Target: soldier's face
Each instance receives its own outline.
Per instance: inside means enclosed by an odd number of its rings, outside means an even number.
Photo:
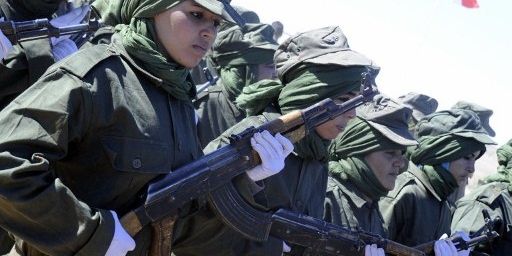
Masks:
[[[475,163],[477,158],[480,154],[480,151],[476,151],[471,154],[463,157],[454,161],[450,162],[449,166],[449,170],[452,175],[456,179],[459,186],[464,186],[467,182],[469,177],[474,173],[475,169]]]
[[[328,140],[332,140],[336,138],[336,136],[342,132],[345,128],[348,122],[356,116],[356,112],[355,109],[352,109],[339,116],[320,125],[314,128],[315,130],[321,138]],[[337,104],[342,103],[358,95],[358,92],[353,92],[346,94],[339,97],[334,100]]]
[[[385,150],[375,151],[365,156],[365,159],[369,167],[377,178],[381,185],[385,188],[390,191],[394,188],[396,179],[400,172],[406,165],[405,159],[403,155],[404,151],[399,149],[394,150]]]
[[[158,39],[172,58],[178,63],[187,68],[192,68],[197,65],[211,47],[217,35],[217,27],[223,19],[219,16],[214,14],[197,4],[191,0],[182,1],[182,2],[170,9],[159,14],[154,17],[156,31]]]

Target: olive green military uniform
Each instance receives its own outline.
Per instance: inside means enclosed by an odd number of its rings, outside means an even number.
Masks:
[[[96,1],[106,18],[121,18],[110,45],[102,44],[86,48],[53,66],[36,82],[0,113],[0,220],[0,225],[16,237],[17,250],[26,255],[105,255],[114,234],[114,221],[109,209],[121,216],[142,202],[149,182],[199,157],[202,153],[197,136],[194,109],[191,100],[196,94],[189,77],[189,71],[173,61],[164,49],[157,45],[155,31],[147,28],[152,28],[155,15],[176,5],[178,1],[142,1],[104,2]],[[135,236],[136,248],[127,255],[147,255],[151,238],[150,227],[145,227]],[[223,15],[223,5],[216,1],[196,0],[217,15]],[[184,224],[178,218],[175,231],[180,232]]]
[[[226,130],[242,120],[246,115],[244,110],[240,108],[234,103],[236,98],[242,91],[244,87],[258,81],[258,64],[269,64],[273,63],[273,57],[277,44],[273,39],[273,30],[271,26],[266,24],[248,24],[242,28],[234,26],[220,32],[212,49],[211,59],[218,65],[218,71],[220,78],[215,86],[209,87],[205,93],[200,93],[196,102],[198,117],[198,135],[203,149],[210,142],[219,136]]]
[[[190,102],[175,99],[159,87],[163,81],[143,70],[124,50],[120,45],[114,42],[111,46],[101,45],[80,51],[76,56],[53,68],[39,81],[0,114],[0,150],[2,198],[0,202],[2,225],[17,237],[26,241],[26,249],[32,255],[55,255],[60,254],[97,255],[104,254],[113,234],[113,219],[106,209],[114,210],[121,216],[137,204],[144,195],[145,187],[149,181],[198,157],[201,153],[195,131],[193,106]],[[143,231],[140,236],[136,236],[137,248],[131,255],[140,255],[148,244],[148,233]]]
[[[325,202],[325,210],[324,219],[329,222],[355,229],[360,229],[386,237],[384,221],[378,206],[378,202],[388,191],[377,178],[365,159],[367,155],[373,152],[387,150],[405,150],[407,146],[411,146],[417,144],[408,130],[408,123],[413,111],[408,108],[383,95],[376,95],[373,100],[357,108],[357,118],[351,121],[344,131],[331,144],[329,148],[329,178]]]
[[[394,189],[378,203],[380,207],[385,220],[385,224],[389,239],[402,243],[406,245],[413,246],[426,242],[436,240],[445,233],[450,234],[451,213],[451,208],[446,198],[442,198],[437,194],[424,173],[413,163],[409,163],[408,170],[398,176]]]
[[[376,202],[369,201],[366,196],[351,183],[343,180],[339,181],[332,177],[329,177],[328,181],[327,192],[324,206],[325,210],[324,219],[329,222],[354,229],[361,229],[376,234],[386,236],[386,233],[384,229],[384,221],[382,215],[379,210]]]
[[[498,164],[497,172],[483,179],[485,184],[481,185],[457,202],[457,207],[454,214],[452,222],[452,230],[462,230],[472,234],[481,229],[485,224],[484,217],[481,210],[487,210],[493,220],[498,216],[502,221],[495,227],[500,237],[492,242],[492,244],[483,244],[475,248],[475,251],[487,253],[491,255],[509,255],[512,250],[512,139],[504,145],[497,149]]]
[[[2,86],[0,86],[0,109],[3,108],[17,96],[37,80],[46,70],[51,65],[55,62],[52,55],[50,40],[47,38],[13,44],[14,48],[10,52],[0,63],[0,81],[2,81]],[[39,1],[34,1],[26,0],[22,1],[4,0],[0,0],[0,17],[4,17],[5,20],[21,21],[42,18],[50,18],[53,13],[58,9],[58,5],[63,0]]]
[[[280,47],[275,56],[279,76],[286,84],[270,80],[259,81],[244,88],[243,92],[235,102],[244,109],[249,116],[225,132],[206,147],[205,153],[228,143],[229,135],[243,131],[252,126],[256,127],[291,111],[304,108],[328,97],[335,97],[359,90],[361,75],[372,64],[371,60],[349,49],[344,35],[338,27],[328,27],[306,32],[291,38]],[[244,199],[257,209],[267,211],[274,211],[282,207],[318,218],[323,217],[323,205],[327,183],[327,146],[329,141],[321,138],[314,130],[301,141],[294,144],[294,152],[286,158],[284,169],[277,174],[256,183],[247,182],[247,177],[238,177],[237,188]],[[189,221],[196,229],[204,232],[192,232],[201,235],[183,240],[174,247],[174,253],[179,256],[184,255],[281,255],[284,241],[271,237],[266,242],[256,242],[249,240],[223,224],[220,219],[205,218],[214,214],[207,208]],[[301,46],[301,52],[295,52],[297,44]],[[344,62],[347,66],[342,66],[340,62]],[[301,58],[303,53],[308,57]]]
[[[379,204],[384,217],[386,227],[390,239],[406,245],[412,246],[439,239],[444,233],[450,234],[450,228],[452,209],[447,199],[458,187],[457,182],[446,166],[451,162],[469,155],[476,151],[480,151],[478,158],[485,152],[485,145],[494,143],[482,128],[478,118],[473,112],[465,110],[445,110],[428,115],[421,119],[416,126],[416,133],[419,144],[417,148],[409,148],[408,153],[411,161],[406,172],[399,174],[395,187]]]
[[[461,230],[467,232],[471,235],[483,227],[485,223],[482,210],[487,209],[492,219],[499,217],[502,221],[501,225],[497,225],[497,231],[500,237],[494,241],[491,246],[484,244],[475,248],[475,251],[484,252],[490,255],[501,256],[509,255],[512,250],[512,193],[509,191],[510,183],[500,182],[493,182],[478,187],[469,194],[463,197],[457,202],[451,225],[451,230]]]

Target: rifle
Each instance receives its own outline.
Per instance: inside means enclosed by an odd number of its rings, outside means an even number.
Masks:
[[[211,72],[208,67],[204,67],[202,70],[207,80],[208,81],[204,83],[199,85],[196,87],[197,95],[206,90],[209,86],[214,85],[215,85],[217,81],[220,78],[217,76],[213,76]]]
[[[485,225],[476,232],[470,236],[470,240],[466,241],[460,235],[456,235],[449,238],[454,244],[458,251],[465,250],[469,249],[479,244],[491,242],[500,235],[495,231],[495,227],[500,225],[501,221],[499,217],[492,219],[486,209],[482,209],[482,214],[484,215]],[[415,248],[426,253],[426,255],[434,255],[434,245],[435,241],[431,241],[417,246]]]
[[[271,216],[272,221],[270,233],[273,236],[281,239],[293,244],[296,244],[308,248],[308,252],[312,255],[364,255],[364,245],[377,244],[377,246],[384,249],[388,254],[400,256],[423,256],[425,253],[414,248],[403,245],[383,238],[379,235],[374,234],[360,230],[352,230],[308,216],[283,209],[280,209]]]
[[[61,27],[56,27],[52,25],[48,19],[44,18],[43,19],[39,19],[15,22],[16,21],[4,21],[0,22],[0,28],[3,34],[14,44],[21,42],[53,37],[59,37],[61,36],[82,33],[90,34],[102,27],[102,23],[97,18],[88,19],[87,23],[80,24]],[[81,46],[77,44],[78,47]]]
[[[251,147],[250,140],[254,133],[266,130],[273,134],[279,132],[295,143],[312,131],[314,127],[333,119],[349,110],[354,108],[372,99],[377,90],[373,86],[373,72],[370,70],[362,74],[361,87],[361,94],[341,104],[337,104],[329,98],[305,109],[293,111],[258,127],[252,127],[238,134],[231,136],[229,144],[173,171],[148,186],[146,200],[144,204],[132,210],[121,218],[121,223],[130,235],[134,236],[145,226],[151,223],[155,223],[176,215],[181,207],[187,203],[204,195],[208,195],[213,202],[224,200],[224,196],[230,197],[229,193],[233,188],[235,196],[240,196],[231,182],[233,178],[258,165],[260,160],[257,154]],[[254,229],[254,226],[236,228],[248,237],[261,241],[268,239],[268,234],[266,226],[255,236],[246,230]],[[241,225],[247,225],[246,221],[259,223],[260,219],[252,219],[250,215],[230,215],[226,218],[231,220],[230,224],[240,222]],[[237,202],[229,200],[223,203],[228,204],[226,208],[237,208]],[[270,224],[270,213],[263,213],[269,218],[261,219],[266,224]],[[226,207],[218,206],[221,216]],[[212,195],[213,191],[220,191],[219,195]],[[248,210],[255,210],[250,207],[244,207]],[[212,204],[219,205],[220,201]]]

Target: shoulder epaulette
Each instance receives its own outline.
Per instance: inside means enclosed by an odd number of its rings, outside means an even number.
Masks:
[[[59,65],[60,68],[65,70],[81,78],[85,77],[86,74],[95,66],[102,61],[110,57],[120,55],[112,46],[108,45],[103,45],[101,44],[93,47],[86,48],[75,53],[73,58],[68,58],[62,61]]]

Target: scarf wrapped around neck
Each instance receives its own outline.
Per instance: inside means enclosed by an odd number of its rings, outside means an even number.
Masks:
[[[362,66],[344,67],[336,65],[327,65],[305,64],[291,71],[287,74],[286,85],[276,81],[266,80],[255,83],[244,88],[241,95],[236,100],[236,104],[242,109],[246,110],[247,115],[255,115],[261,113],[265,107],[273,103],[277,103],[282,115],[288,113],[294,110],[299,110],[314,104],[326,98],[339,96],[349,92],[358,90],[360,85],[361,73],[367,70]],[[327,162],[328,156],[327,147],[331,141],[323,139],[314,131],[295,144],[295,152],[303,158]]]
[[[344,132],[333,141],[329,147],[329,173],[335,178],[351,181],[356,187],[366,195],[373,200],[377,200],[389,192],[379,181],[373,171],[369,166],[364,159],[365,156],[373,152],[383,150],[404,150],[406,147],[390,140],[360,117],[356,117],[349,122]]]
[[[94,6],[99,13],[106,24],[115,25],[115,33],[119,35],[122,43],[127,52],[141,65],[148,71],[155,76],[163,80],[161,87],[164,90],[175,98],[181,100],[190,100],[196,95],[195,87],[189,78],[189,70],[183,67],[172,59],[164,48],[158,41],[154,25],[154,16],[177,5],[181,1],[147,0],[130,0],[120,1],[98,0],[94,2]]]
[[[434,189],[444,201],[458,186],[456,180],[450,172],[440,165],[444,163],[451,162],[469,155],[480,149],[480,157],[485,151],[485,145],[475,139],[456,135],[452,133],[435,136],[421,136],[418,140],[419,144],[416,148],[410,147],[408,153],[412,162],[419,166],[426,174],[430,182]]]

